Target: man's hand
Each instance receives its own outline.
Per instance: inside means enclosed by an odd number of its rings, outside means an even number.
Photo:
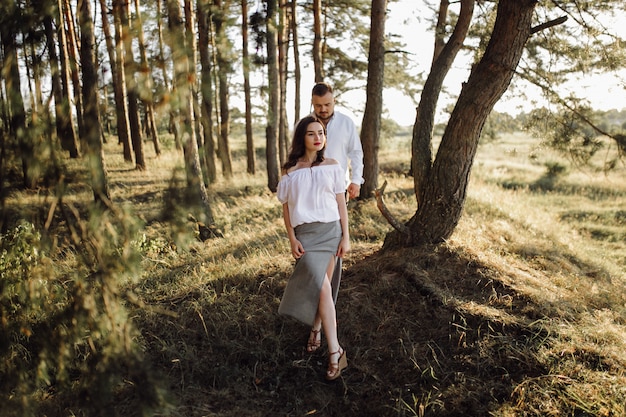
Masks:
[[[360,190],[361,186],[357,184],[353,183],[352,183],[348,186],[347,190],[349,199],[350,198],[354,198],[353,199],[358,197],[360,193]]]

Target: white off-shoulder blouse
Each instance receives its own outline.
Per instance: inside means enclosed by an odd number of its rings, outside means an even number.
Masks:
[[[333,163],[306,168],[300,168],[283,175],[279,182],[277,190],[277,197],[281,204],[288,204],[291,226],[295,228],[299,224],[318,222],[329,223],[340,219],[336,198],[337,194],[345,193],[345,173],[338,163]]]

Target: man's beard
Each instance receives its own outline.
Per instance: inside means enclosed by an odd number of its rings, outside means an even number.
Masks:
[[[324,117],[319,114],[315,113],[316,117],[321,120],[321,121],[326,122],[332,118],[333,114],[334,113],[327,113],[329,114],[325,117]]]

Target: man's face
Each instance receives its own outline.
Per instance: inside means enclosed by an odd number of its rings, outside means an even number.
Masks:
[[[332,93],[328,92],[323,96],[312,95],[312,103],[315,115],[321,120],[325,123],[331,118],[334,112],[334,97]]]

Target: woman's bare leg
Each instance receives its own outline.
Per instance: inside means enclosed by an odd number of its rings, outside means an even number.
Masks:
[[[317,347],[310,349],[311,346],[315,345],[315,340],[313,340],[313,337],[318,337],[317,331],[322,329],[322,317],[320,314],[320,309],[318,306],[318,310],[311,330],[311,334],[308,342],[307,349],[310,352],[317,350]],[[327,268],[326,279],[325,281],[331,282],[334,271],[336,260],[334,256],[332,256]],[[322,300],[322,294],[320,294],[320,305]],[[336,322],[336,317],[333,311],[333,315],[335,318],[335,324]],[[335,335],[336,333],[336,323],[335,325]],[[324,328],[324,332],[326,335],[326,331]],[[332,298],[332,291],[331,293],[331,300]]]
[[[321,319],[322,325],[327,341],[329,352],[336,352],[339,348],[337,333],[336,311],[332,295],[332,290],[330,282],[330,279],[324,279],[320,294],[320,298],[318,310],[318,315]]]

